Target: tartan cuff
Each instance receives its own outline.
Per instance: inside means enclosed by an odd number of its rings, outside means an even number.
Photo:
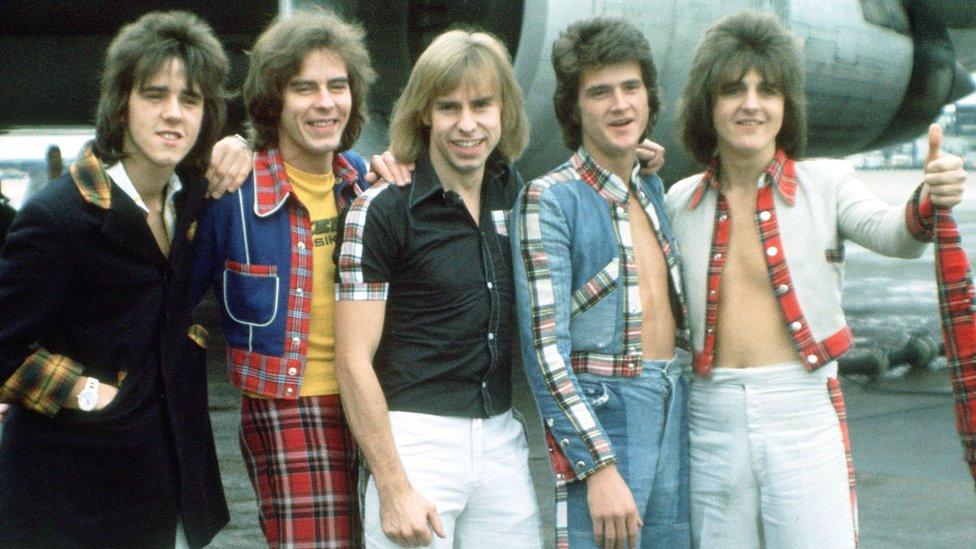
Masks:
[[[576,480],[584,480],[598,471],[610,465],[618,462],[617,458],[613,453],[608,455],[604,455],[594,462],[592,466],[584,470],[576,470]]]
[[[339,282],[335,284],[335,295],[336,301],[366,301],[377,300],[384,301],[387,299],[389,288],[389,282],[377,282],[349,283]]]
[[[912,236],[917,240],[923,242],[930,242],[934,240],[935,234],[935,225],[934,208],[928,196],[923,200],[920,199],[922,189],[922,185],[919,185],[906,205],[905,215],[906,225]]]
[[[0,401],[11,402],[19,402],[23,407],[49,417],[54,416],[68,400],[71,389],[84,370],[82,365],[63,355],[51,354],[43,349],[39,349],[29,356],[0,389]]]

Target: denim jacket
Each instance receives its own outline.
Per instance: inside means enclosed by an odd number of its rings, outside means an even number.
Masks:
[[[548,174],[529,183],[520,194],[513,213],[511,237],[520,334],[527,377],[545,424],[558,484],[585,477],[603,465],[616,461],[610,442],[576,380],[576,373],[630,377],[640,375],[642,368],[641,328],[642,314],[627,210],[628,188],[620,178],[601,169],[582,147],[569,161]],[[678,344],[685,348],[688,334],[684,324],[685,306],[680,283],[680,266],[671,229],[665,214],[663,184],[657,176],[641,177],[635,168],[633,176],[641,181],[638,198],[658,238],[669,270],[671,302],[677,324]]]
[[[240,190],[209,204],[199,221],[192,287],[194,299],[198,299],[209,286],[213,286],[220,308],[222,329],[227,341],[228,368],[232,383],[240,390],[267,398],[298,399],[305,370],[313,291],[333,291],[332,287],[312,288],[312,228],[308,211],[292,193],[280,152],[273,149],[255,153],[253,171]],[[334,193],[339,212],[366,188],[364,161],[353,153],[334,154],[333,169],[336,179]]]

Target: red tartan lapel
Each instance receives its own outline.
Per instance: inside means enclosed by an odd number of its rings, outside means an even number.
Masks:
[[[956,426],[972,476],[976,481],[976,309],[974,305],[976,298],[967,256],[961,247],[959,232],[949,210],[936,208],[936,271],[942,328],[951,385],[955,400]]]

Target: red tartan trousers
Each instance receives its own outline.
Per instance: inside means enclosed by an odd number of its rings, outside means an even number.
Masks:
[[[358,462],[357,450],[343,414],[339,395],[326,395],[287,400],[242,397],[240,424],[240,443],[248,473],[258,499],[260,525],[270,547],[309,548],[352,548],[360,546],[361,526],[357,492]]]

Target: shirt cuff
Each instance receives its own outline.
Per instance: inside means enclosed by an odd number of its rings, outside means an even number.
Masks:
[[[934,208],[928,196],[921,200],[922,185],[919,185],[913,194],[906,206],[905,214],[906,226],[913,237],[917,240],[923,242],[931,242],[934,238],[934,228],[935,224],[934,213]]]
[[[0,401],[9,402],[18,402],[24,407],[46,416],[54,416],[68,400],[71,389],[84,370],[82,365],[63,355],[51,354],[43,349],[39,349],[29,356],[0,389]]]
[[[389,288],[389,282],[346,283],[340,282],[335,284],[335,295],[336,301],[366,301],[379,300],[383,301],[387,299]]]

